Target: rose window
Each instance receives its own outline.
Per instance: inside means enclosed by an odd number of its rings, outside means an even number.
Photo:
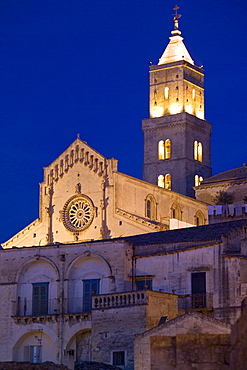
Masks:
[[[88,197],[83,195],[79,196],[75,196],[69,199],[66,203],[63,210],[63,222],[66,228],[72,231],[76,232],[81,231],[85,229],[92,223],[94,215],[94,208],[92,202]]]

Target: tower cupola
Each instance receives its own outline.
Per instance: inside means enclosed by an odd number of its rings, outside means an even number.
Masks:
[[[191,57],[183,42],[183,37],[181,36],[181,32],[178,27],[178,19],[182,16],[176,12],[180,8],[177,6],[173,9],[175,10],[174,21],[174,30],[171,31],[172,36],[170,37],[170,41],[167,46],[159,61],[158,65],[162,65],[165,64],[179,61],[184,60],[193,65],[194,65],[194,62]]]

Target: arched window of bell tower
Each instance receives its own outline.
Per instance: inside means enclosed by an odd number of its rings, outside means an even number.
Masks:
[[[171,158],[171,143],[170,139],[167,139],[165,142],[165,159],[167,159]]]
[[[165,186],[165,182],[164,175],[159,175],[158,178],[158,186],[164,188]]]
[[[199,186],[203,180],[204,180],[202,176],[198,175],[195,175],[195,186]]]
[[[166,174],[165,177],[165,189],[167,190],[171,190],[171,176],[170,174]]]
[[[158,144],[158,159],[160,160],[164,160],[165,158],[165,144],[163,140],[160,140]]]
[[[194,160],[196,160],[200,162],[202,162],[202,143],[197,141],[194,141]]]
[[[158,144],[158,159],[161,160],[167,159],[171,158],[171,141],[170,139],[166,139],[165,143],[164,140],[160,140]]]

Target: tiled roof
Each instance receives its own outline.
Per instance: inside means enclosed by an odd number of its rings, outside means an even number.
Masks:
[[[216,182],[229,180],[233,180],[247,178],[247,167],[245,164],[244,166],[226,171],[210,177],[204,180],[201,185],[204,186],[202,185],[210,184]]]
[[[165,244],[171,243],[186,242],[197,242],[219,240],[221,239],[222,235],[226,235],[232,228],[241,227],[245,224],[247,225],[247,220],[234,220],[236,221],[225,222],[195,227],[164,231],[157,232],[126,237],[123,239],[127,240],[135,246],[142,245]]]

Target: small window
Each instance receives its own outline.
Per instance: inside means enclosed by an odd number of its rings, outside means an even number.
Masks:
[[[205,219],[203,213],[201,211],[197,211],[197,212],[195,216],[195,222],[196,226],[200,226],[205,224]]]
[[[165,189],[167,190],[171,190],[171,175],[170,174],[166,174],[165,179]]]
[[[144,278],[136,280],[136,289],[138,290],[142,290],[147,289],[152,290],[152,279],[148,278]]]
[[[193,309],[206,308],[204,307],[207,307],[206,297],[207,299],[206,290],[206,272],[197,272],[191,274],[191,281],[192,305],[191,305]]]
[[[167,87],[165,87],[164,91],[164,95],[165,99],[169,99],[169,88]]]
[[[165,186],[164,176],[163,175],[159,175],[158,178],[158,186],[164,188]]]
[[[202,176],[196,175],[195,176],[195,186],[199,186],[203,180],[204,180]]]
[[[194,141],[194,160],[196,160],[200,162],[202,162],[202,143],[197,141]]]
[[[192,100],[195,100],[195,89],[192,89]]]
[[[146,211],[145,213],[146,217],[147,217],[154,220],[156,217],[156,204],[155,199],[152,195],[148,195],[146,199]]]
[[[171,209],[171,217],[175,219],[181,220],[181,214],[182,214],[180,206],[176,203],[173,203]]]
[[[125,364],[125,351],[113,351],[112,354],[112,364],[116,366],[124,366]]]
[[[149,218],[151,218],[151,201],[148,199],[146,202],[146,216]]]

